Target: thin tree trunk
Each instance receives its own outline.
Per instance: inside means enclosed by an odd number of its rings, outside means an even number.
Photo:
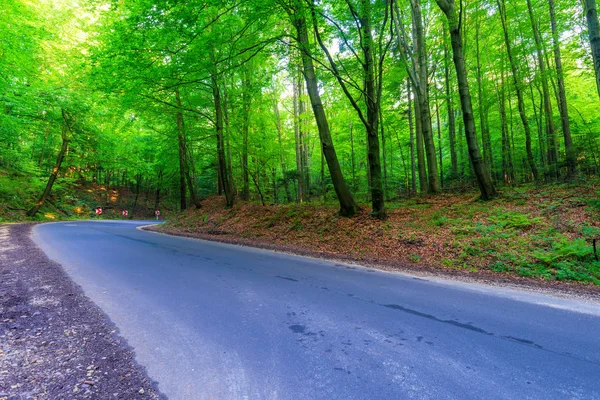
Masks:
[[[449,56],[446,41],[444,41],[444,64],[445,82],[446,96],[448,120],[449,139],[451,162],[451,179],[456,179],[458,176],[458,163],[456,149],[456,137],[455,116],[452,103],[452,99],[450,77],[450,71],[448,61]]]
[[[280,164],[283,176],[283,183],[286,195],[286,201],[291,202],[292,200],[290,191],[289,184],[287,177],[287,171],[286,167],[285,162],[284,150],[282,142],[282,124],[279,111],[278,104],[278,99],[274,99],[274,105],[273,103],[275,117],[276,121],[276,125],[279,147],[280,160]]]
[[[482,70],[480,48],[480,18],[478,13],[476,24],[475,38],[476,48],[477,77],[478,93],[479,121],[482,138],[482,148],[484,160],[491,174],[492,164],[492,152],[490,132],[486,123],[486,118],[487,110],[484,106],[484,90],[482,76]],[[478,12],[479,8],[480,3],[478,3]]]
[[[250,199],[249,188],[248,143],[249,133],[249,124],[251,101],[251,96],[249,92],[251,90],[250,83],[250,77],[247,65],[243,70],[243,80],[242,103],[242,181],[243,183],[241,195],[242,200],[247,201]]]
[[[234,195],[231,183],[231,175],[229,175],[226,160],[225,147],[223,133],[223,118],[221,100],[221,94],[216,72],[215,70],[211,76],[215,115],[215,127],[217,143],[217,148],[218,168],[220,172],[220,179],[226,200],[226,207],[233,207],[234,203]]]
[[[415,89],[419,103],[419,110],[421,122],[421,127],[427,161],[428,181],[428,191],[431,193],[436,193],[440,191],[436,152],[433,135],[429,97],[428,72],[428,64],[426,47],[425,46],[425,37],[421,7],[421,0],[411,0],[411,8],[412,12],[414,41],[418,67],[418,74],[419,84]]]
[[[407,78],[407,85],[408,115],[409,123],[410,145],[411,176],[411,194],[413,195],[417,193],[416,184],[416,172],[415,149],[415,137],[413,119],[413,114],[412,105],[413,101],[411,97],[411,89],[410,80],[411,79]]]
[[[541,38],[538,26],[535,20],[531,0],[526,0],[531,24],[534,35],[538,65],[541,77],[544,103],[544,115],[546,130],[546,137],[548,149],[548,160],[549,174],[553,179],[558,178],[558,167],[557,169],[558,156],[555,131],[554,126],[552,104],[551,104],[547,73],[545,64]]]
[[[386,142],[386,138],[381,107],[379,107],[379,120],[381,135],[382,156],[383,168],[383,183],[384,197],[387,197],[388,190],[387,159]]]
[[[163,172],[162,169],[160,169],[158,175],[158,179],[156,193],[155,197],[154,210],[159,210],[160,198],[160,188],[161,188]]]
[[[180,108],[178,108],[176,116],[177,130],[178,143],[179,161],[179,184],[180,192],[179,190],[180,200],[180,210],[184,211],[187,207],[186,196],[187,192],[186,187],[186,154],[184,132],[183,122],[183,118],[182,113]],[[180,101],[179,90],[177,89],[175,90],[176,100],[178,103],[178,107],[180,107]]]
[[[527,157],[528,163],[534,178],[537,182],[539,178],[533,155],[531,143],[531,135],[529,123],[527,118],[523,95],[519,76],[517,66],[513,57],[511,43],[508,34],[508,29],[505,5],[504,0],[497,0],[501,20],[504,34],[504,39],[508,57],[511,68],[515,90],[517,97],[519,113],[525,133]]]
[[[198,208],[201,206],[197,195],[196,186],[191,172],[193,161],[191,154],[187,145],[187,137],[185,127],[185,123],[181,109],[182,104],[179,89],[175,89],[176,103],[178,108],[177,119],[178,136],[180,151],[183,150],[184,156],[184,170],[186,182],[192,204]],[[185,193],[184,198],[185,200]]]
[[[293,91],[293,111],[294,117],[293,121],[294,125],[295,141],[296,163],[297,185],[297,201],[301,203],[305,201],[305,188],[304,177],[303,154],[303,146],[301,134],[301,128],[299,108],[299,89],[300,83],[298,78],[298,74],[294,72],[292,77]]]
[[[561,120],[565,148],[567,168],[567,179],[572,180],[576,171],[576,153],[572,141],[567,100],[566,95],[564,76],[561,53],[559,35],[557,27],[555,5],[554,0],[548,0],[549,8],[550,12],[554,55],[557,78],[558,94],[558,103]]]
[[[441,135],[441,128],[439,108],[439,103],[437,97],[436,99],[436,116],[437,126],[438,142],[439,162],[440,184],[440,185],[443,190],[444,185],[443,174],[442,144]]]

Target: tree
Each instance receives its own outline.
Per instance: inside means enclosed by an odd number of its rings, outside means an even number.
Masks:
[[[461,23],[462,22],[456,12],[454,0],[436,0],[437,4],[447,17],[450,32],[453,55],[459,90],[464,123],[466,140],[469,152],[469,156],[480,190],[482,199],[488,200],[496,196],[496,192],[491,180],[488,170],[480,154],[477,139],[470,92],[468,82],[462,42]]]
[[[299,0],[291,6],[284,4],[286,10],[296,31],[296,35],[295,39],[299,46],[303,69],[303,73],[308,93],[320,136],[321,148],[329,170],[334,188],[340,204],[340,215],[350,217],[356,213],[356,205],[348,187],[342,172],[333,143],[327,119],[319,92],[308,34],[308,29],[305,14],[306,10],[302,0]]]

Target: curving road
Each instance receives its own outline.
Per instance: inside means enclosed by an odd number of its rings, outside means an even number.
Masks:
[[[135,229],[149,222],[71,222],[39,225],[34,228],[34,240],[52,258],[61,263],[75,282],[107,313],[136,352],[137,360],[159,384],[159,389],[171,399],[311,399],[600,399],[600,305],[508,290],[377,271],[354,266],[205,241],[161,235]]]

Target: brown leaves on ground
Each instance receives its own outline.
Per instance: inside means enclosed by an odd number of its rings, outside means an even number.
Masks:
[[[212,197],[203,201],[203,207],[178,214],[158,229],[170,233],[216,238],[220,240],[239,242],[320,255],[326,257],[416,268],[433,268],[475,273],[500,260],[510,266],[512,254],[528,263],[527,253],[545,245],[545,239],[560,235],[573,239],[582,237],[582,226],[600,229],[597,212],[589,206],[589,200],[597,197],[595,187],[576,187],[557,186],[553,187],[507,190],[499,199],[488,202],[480,201],[475,194],[434,196],[408,199],[400,203],[388,203],[388,219],[383,221],[371,217],[368,206],[363,205],[355,217],[349,219],[337,216],[337,208],[331,205],[305,204],[271,205],[264,206],[253,203],[238,203],[231,209],[225,209],[224,198]]]

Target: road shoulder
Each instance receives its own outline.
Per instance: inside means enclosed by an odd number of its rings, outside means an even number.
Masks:
[[[117,329],[101,309],[85,296],[81,288],[70,279],[60,265],[48,259],[29,237],[34,224],[16,224],[12,225],[0,225],[0,400],[28,398],[47,399],[156,399],[163,398],[142,367],[135,362],[134,353],[123,338],[118,335]]]

